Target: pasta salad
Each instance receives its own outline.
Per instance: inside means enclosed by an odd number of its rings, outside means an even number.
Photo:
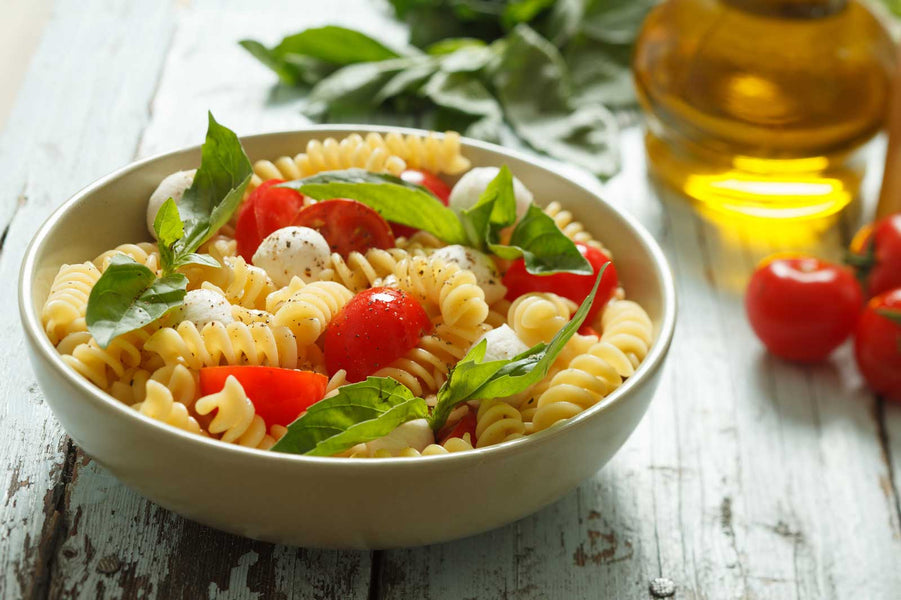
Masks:
[[[45,332],[70,368],[139,413],[194,434],[244,446],[287,453],[343,457],[407,457],[443,454],[503,443],[554,426],[597,403],[632,375],[653,342],[652,322],[639,304],[626,299],[609,252],[556,201],[539,208],[530,192],[506,167],[472,168],[455,133],[419,135],[377,134],[311,141],[299,155],[249,163],[236,135],[210,117],[200,167],[166,176],[149,198],[147,209],[148,240],[118,246],[87,262],[60,267],[41,312]]]

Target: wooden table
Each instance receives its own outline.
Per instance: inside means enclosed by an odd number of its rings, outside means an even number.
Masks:
[[[745,322],[741,292],[755,260],[777,248],[814,249],[834,259],[858,222],[850,213],[819,228],[721,226],[648,184],[638,130],[624,135],[625,171],[606,186],[605,197],[636,215],[661,243],[676,275],[680,306],[678,329],[661,389],[644,421],[610,464],[559,502],[513,525],[454,543],[385,552],[352,552],[300,549],[249,541],[202,527],[155,506],[123,486],[70,442],[45,404],[26,359],[15,302],[15,282],[25,245],[49,212],[80,187],[133,159],[202,141],[207,108],[241,135],[305,125],[297,110],[299,94],[273,87],[273,77],[234,43],[244,36],[274,42],[286,33],[317,24],[340,23],[399,40],[403,31],[372,3],[363,0],[283,1],[252,9],[241,2],[58,2],[0,141],[0,281],[0,335],[5,343],[0,358],[0,490],[0,598],[34,597],[75,598],[450,598],[648,598],[654,578],[661,598],[671,581],[677,598],[901,599],[901,535],[897,481],[901,478],[901,408],[884,404],[866,391],[845,346],[827,364],[801,369],[765,355]],[[867,182],[868,199],[879,184],[878,165]]]

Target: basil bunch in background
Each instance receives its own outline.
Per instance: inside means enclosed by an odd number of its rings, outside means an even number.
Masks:
[[[451,129],[482,140],[527,147],[560,160],[578,165],[603,178],[613,175],[619,167],[617,122],[610,110],[632,106],[634,97],[629,67],[631,46],[643,18],[655,2],[647,0],[389,0],[395,14],[409,25],[411,47],[396,49],[359,32],[335,26],[308,29],[287,37],[271,49],[254,40],[242,40],[241,45],[278,75],[283,84],[308,88],[309,94],[303,110],[312,119],[325,122],[371,122],[413,125],[436,130]]]

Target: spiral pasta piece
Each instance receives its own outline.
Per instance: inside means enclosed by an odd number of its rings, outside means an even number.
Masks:
[[[98,256],[92,262],[101,272],[107,269],[113,257],[118,254],[123,254],[131,258],[136,262],[145,266],[155,273],[160,269],[160,259],[158,249],[155,243],[142,242],[137,244],[123,244]]]
[[[473,449],[469,433],[465,433],[462,438],[458,437],[449,438],[444,444],[431,444],[425,447],[421,452],[411,447],[403,449],[395,453],[388,451],[380,450],[375,452],[373,457],[383,458],[390,457],[413,457],[442,455],[469,450]]]
[[[544,208],[544,212],[553,219],[558,228],[569,238],[575,242],[580,242],[599,249],[612,258],[609,252],[601,243],[594,239],[581,223],[575,220],[571,212],[564,209],[559,202],[553,201]]]
[[[137,367],[126,371],[122,378],[112,382],[108,389],[108,393],[118,400],[130,406],[142,402],[146,394],[146,383],[151,377],[151,371]]]
[[[395,274],[398,262],[408,258],[413,255],[425,255],[423,250],[415,250],[410,252],[397,248],[384,249],[372,248],[364,254],[357,252],[351,252],[346,259],[336,252],[331,255],[329,265],[321,274],[319,278],[326,281],[335,281],[343,285],[354,293],[358,293],[365,289],[383,284],[386,278]]]
[[[269,435],[264,421],[255,412],[253,404],[236,378],[229,374],[222,390],[199,398],[194,405],[198,414],[205,415],[211,414],[215,409],[216,413],[209,425],[209,432],[216,435],[221,434],[221,441],[254,448],[262,447],[269,448],[276,442]]]
[[[190,264],[179,269],[188,279],[188,289],[192,290],[200,287],[204,281],[222,279],[217,273],[227,258],[237,257],[237,244],[236,240],[220,233],[214,236],[198,248],[197,252],[201,254],[207,254],[217,261],[220,266],[209,266],[197,264]]]
[[[287,286],[278,289],[272,292],[266,297],[265,304],[265,311],[271,314],[277,312],[282,305],[286,302],[295,294],[308,284],[297,276],[293,276]]]
[[[421,337],[418,345],[389,365],[378,370],[374,375],[378,377],[390,377],[408,387],[415,395],[420,396],[437,391],[444,382],[451,367],[463,357],[475,341],[489,329],[488,325],[481,324],[470,327],[451,326],[439,321],[434,332]]]
[[[539,343],[548,343],[569,321],[577,307],[572,301],[552,293],[538,293],[534,292],[525,294],[517,298],[509,307],[507,321],[516,334],[529,348]]]
[[[41,317],[45,331],[54,345],[71,333],[88,331],[85,319],[88,299],[95,284],[102,274],[92,262],[69,265],[63,265],[53,280],[48,297],[42,308]]]
[[[146,383],[146,393],[143,401],[132,405],[132,408],[141,414],[178,428],[198,435],[203,433],[199,424],[190,414],[186,405],[174,399],[173,393],[166,385],[150,378]]]
[[[523,437],[525,433],[525,427],[522,416],[518,410],[502,400],[497,398],[481,400],[476,417],[476,447],[484,447]]]
[[[273,324],[277,327],[287,327],[294,334],[297,344],[304,346],[314,343],[329,324],[332,319],[350,300],[354,294],[340,283],[327,281],[325,282],[313,282],[303,287],[284,303],[274,315]]]
[[[293,334],[285,327],[272,327],[262,324],[247,324],[236,322],[225,325],[217,321],[208,323],[200,330],[191,321],[183,321],[175,328],[167,327],[155,332],[145,344],[145,349],[160,356],[166,365],[182,364],[192,369],[223,364],[232,365],[247,364],[297,368],[299,360],[297,345]]]
[[[472,163],[461,154],[461,146],[459,133],[448,131],[443,135],[432,132],[426,136],[412,135],[404,135],[394,132],[387,134],[381,141],[391,154],[402,158],[406,163],[407,167],[417,169],[424,169],[437,174],[447,173],[453,175],[459,174],[468,169]],[[376,134],[368,134],[367,141],[373,145],[378,145],[380,136]]]
[[[277,290],[268,275],[263,269],[250,265],[240,256],[223,258],[221,268],[215,269],[209,279],[200,284],[200,288],[214,291],[225,297],[230,303],[251,309],[265,309],[267,296]]]
[[[70,334],[60,342],[58,349],[61,353],[63,361],[80,374],[105,391],[109,390],[111,384],[115,381],[124,378],[129,370],[138,367],[142,362],[142,349],[150,335],[146,328],[126,333],[113,339],[104,350],[88,332],[78,332]]]
[[[398,262],[395,273],[398,287],[414,295],[427,310],[436,305],[445,323],[462,327],[472,327],[483,323],[489,312],[484,293],[472,272],[440,258],[431,256],[413,256]]]
[[[599,341],[588,348],[586,352],[575,356],[566,368],[556,373],[550,381],[546,390],[538,398],[531,420],[535,431],[543,430],[562,420],[570,418],[595,404],[621,384],[623,380],[610,361],[616,356],[616,348],[607,342]]]
[[[653,325],[645,310],[638,304],[632,301],[624,300],[610,302],[600,316],[601,342],[607,343],[619,353],[619,359],[614,364],[621,376],[628,377],[632,375],[639,364],[646,356],[653,341]]]

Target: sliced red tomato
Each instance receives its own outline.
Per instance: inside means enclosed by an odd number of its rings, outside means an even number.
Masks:
[[[439,443],[442,445],[452,438],[463,438],[467,432],[470,436],[470,442],[474,447],[477,441],[476,436],[476,428],[477,424],[476,413],[470,408],[467,413],[455,424],[449,429],[446,427],[439,432],[438,437]]]
[[[362,253],[371,248],[394,248],[394,236],[387,222],[373,209],[359,202],[346,199],[332,199],[316,203],[306,207],[298,213],[292,225],[307,227],[317,230],[328,242],[333,252],[346,256],[355,251]]]
[[[235,233],[238,252],[247,262],[251,262],[253,256],[262,241],[274,231],[291,225],[303,206],[303,196],[294,189],[273,187],[285,181],[279,179],[271,179],[264,182],[252,192],[239,210]]]
[[[432,325],[424,309],[414,298],[402,291],[390,288],[372,288],[355,295],[332,320],[324,334],[324,352],[327,371],[333,374],[341,369],[346,369],[348,381],[355,382],[360,381],[402,356],[418,344],[421,336],[432,330]]]
[[[855,341],[855,357],[861,372],[872,389],[892,401],[901,402],[901,287],[875,297],[869,301],[856,326]]]
[[[272,187],[279,183],[283,183],[281,179],[273,179],[265,182],[253,194],[257,194],[263,186],[266,186],[265,190],[259,194],[255,201],[254,208],[257,226],[260,238],[264,239],[277,230],[291,225],[294,221],[304,205],[303,195],[294,189],[278,187]]]
[[[861,289],[850,270],[809,256],[799,255],[777,255],[764,260],[751,277],[746,293],[745,302],[748,319],[755,333],[771,353],[786,359],[801,362],[815,362],[824,359],[849,336],[856,324],[863,300]]]
[[[609,263],[603,275],[591,307],[585,321],[590,324],[596,315],[612,297],[618,284],[618,278],[614,263],[600,250],[577,241],[575,245],[592,266],[593,275],[581,275],[569,273],[560,273],[549,275],[536,275],[527,273],[523,259],[518,259],[512,263],[502,281],[507,288],[506,298],[511,301],[528,292],[550,292],[569,299],[579,305],[590,293],[602,266]]]
[[[427,189],[441,201],[446,206],[448,206],[451,187],[436,175],[426,170],[414,169],[407,169],[399,176],[406,182],[421,186]],[[390,223],[392,231],[396,237],[410,237],[419,230],[410,226],[394,223]]]
[[[262,366],[221,366],[200,369],[200,388],[203,395],[219,392],[223,389],[228,375],[234,376],[242,386],[255,409],[268,426],[276,424],[286,426],[295,420],[305,410],[324,396],[328,379],[323,375],[314,372]]]

